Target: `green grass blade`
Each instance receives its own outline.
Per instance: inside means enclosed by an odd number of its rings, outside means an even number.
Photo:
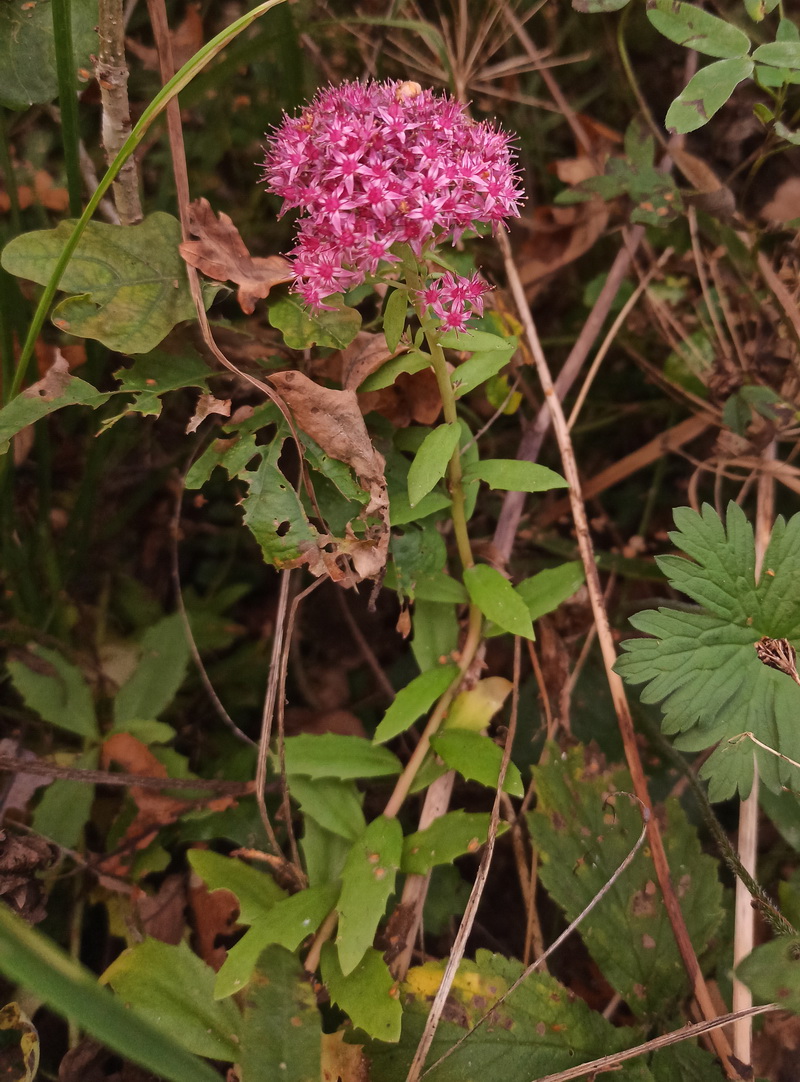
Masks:
[[[80,216],[82,204],[79,156],[79,128],[75,74],[75,63],[72,34],[71,0],[52,0],[52,14],[60,110],[70,214],[74,217]]]
[[[6,976],[31,990],[57,1012],[75,1022],[98,1040],[124,1057],[173,1082],[219,1082],[219,1075],[204,1061],[185,1051],[169,1037],[138,1016],[98,983],[95,977],[72,960],[40,933],[31,928],[5,906],[0,906],[0,969]]]

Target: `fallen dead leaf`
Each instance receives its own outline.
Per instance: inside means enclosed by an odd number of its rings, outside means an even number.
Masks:
[[[185,261],[208,277],[216,281],[232,281],[238,285],[237,299],[244,313],[252,315],[257,300],[266,298],[274,285],[291,281],[294,277],[289,260],[277,255],[264,258],[251,256],[236,227],[228,215],[221,212],[218,219],[208,201],[203,198],[191,202],[189,210],[189,232],[197,239],[184,242],[178,247]]]
[[[227,948],[224,943],[224,939],[234,934],[240,927],[237,923],[240,912],[238,897],[232,892],[223,888],[210,891],[200,876],[191,873],[189,888],[189,903],[190,917],[193,931],[191,948],[215,971],[219,971],[227,956]]]
[[[382,573],[387,561],[389,534],[389,508],[384,457],[372,446],[355,392],[321,387],[299,371],[273,373],[269,379],[292,413],[298,426],[315,440],[328,455],[352,467],[360,484],[370,497],[361,517],[378,519],[367,525],[364,537],[357,537],[350,531],[345,539],[338,541],[338,552],[331,552],[331,544],[337,540],[326,536],[320,537],[313,549],[304,553],[303,560],[314,574],[328,574],[340,578],[331,572],[336,556],[343,553],[349,556],[359,579],[374,578]]]
[[[362,1046],[346,1042],[344,1032],[322,1034],[321,1059],[321,1082],[369,1082],[369,1072],[367,1062],[363,1054]]]
[[[174,64],[176,71],[186,63],[204,44],[204,33],[199,3],[191,3],[187,5],[183,20],[170,34]],[[159,71],[158,49],[143,45],[134,39],[126,38],[125,43],[128,50],[141,61],[146,70]]]
[[[227,418],[231,412],[231,399],[218,399],[211,394],[201,393],[194,413],[186,428],[186,435],[195,432],[202,422],[211,414],[217,414]]]
[[[52,177],[44,170],[38,170],[33,173],[32,184],[20,183],[17,187],[17,195],[20,210],[24,210],[34,204],[38,204],[50,210],[60,213],[67,212],[69,205],[69,197],[67,189],[63,187],[56,187]],[[12,207],[9,195],[4,191],[0,191],[0,213],[8,213]]]
[[[135,888],[131,901],[135,909],[141,930],[145,935],[176,946],[182,939],[186,929],[186,918],[185,914],[187,899],[185,876],[179,873],[174,873],[166,876],[154,895],[149,895],[139,888]]]
[[[610,213],[609,206],[597,197],[585,202],[564,206],[546,206],[536,208],[533,215],[519,220],[516,231],[519,236],[523,228],[527,234],[515,247],[520,267],[520,276],[528,294],[540,281],[578,258],[592,247],[606,229]]]
[[[379,368],[387,361],[405,350],[389,351],[384,335],[361,331],[349,346],[340,353],[341,371],[339,381],[346,390],[356,390],[365,379]]]
[[[362,413],[376,412],[387,418],[396,427],[407,427],[412,423],[430,425],[436,421],[443,409],[435,375],[430,368],[414,373],[400,373],[392,386],[376,391],[359,394],[359,402]]]

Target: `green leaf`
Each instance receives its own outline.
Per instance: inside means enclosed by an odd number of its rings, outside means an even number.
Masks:
[[[10,439],[25,427],[58,410],[71,405],[88,405],[96,409],[111,397],[109,392],[100,392],[89,383],[70,374],[64,369],[51,368],[44,378],[26,389],[0,410],[0,455],[7,451]]]
[[[99,733],[91,691],[80,669],[66,660],[60,652],[41,646],[32,646],[26,654],[8,661],[7,666],[11,681],[27,707],[40,715],[45,721],[69,732],[91,739],[98,739]],[[26,662],[25,657],[30,657],[31,665]]]
[[[462,352],[479,352],[500,351],[511,354],[517,346],[517,339],[513,336],[507,337],[489,332],[476,330],[469,330],[465,332],[450,331],[440,336],[439,342],[442,347],[449,348]]]
[[[491,1016],[491,1021],[478,1029],[435,1070],[436,1082],[469,1082],[500,1079],[504,1082],[529,1082],[639,1043],[640,1030],[614,1026],[551,976],[535,971]],[[444,1020],[439,1024],[430,1050],[428,1063],[435,1062],[467,1033],[524,972],[522,964],[479,949],[474,960],[460,963],[449,1001],[448,1018],[458,1018],[459,1024]],[[371,1077],[380,1082],[404,1082],[424,1028],[431,1001],[441,981],[445,962],[433,962],[410,970],[403,988],[404,1011],[402,1037],[396,1046],[377,1041],[366,1044],[365,1052],[372,1067]],[[654,1082],[644,1063],[634,1061],[615,1072],[615,1082]]]
[[[405,324],[408,302],[408,292],[402,288],[395,288],[391,293],[384,307],[383,320],[383,328],[387,346],[391,353],[395,351],[400,341]]]
[[[369,824],[361,838],[353,845],[342,872],[342,890],[336,907],[339,914],[339,922],[336,943],[341,970],[346,977],[354,970],[372,944],[378,924],[385,911],[387,900],[393,891],[402,853],[402,830],[396,819],[379,816]]]
[[[349,842],[336,833],[326,830],[310,817],[304,819],[304,833],[300,844],[302,856],[310,886],[324,885],[338,882],[349,850]]]
[[[34,811],[32,825],[34,830],[58,845],[73,849],[79,847],[86,824],[89,820],[95,796],[95,786],[81,781],[64,779],[53,779],[46,787]],[[77,769],[98,769],[99,751],[95,745],[73,759],[70,765]]]
[[[189,865],[205,882],[210,893],[222,888],[231,892],[238,898],[240,910],[237,923],[252,924],[258,919],[267,915],[275,904],[286,897],[286,892],[278,886],[269,874],[257,870],[238,859],[224,856],[211,850],[203,849],[190,849],[187,854]]]
[[[272,947],[261,957],[258,975],[248,989],[245,999],[241,1046],[237,1059],[243,1082],[319,1082],[321,1075],[321,1019],[309,975],[305,973],[299,960],[280,947]]]
[[[724,58],[737,58],[746,56],[750,50],[750,41],[747,35],[732,24],[693,5],[676,0],[647,0],[647,16],[654,27],[671,41],[710,56]]]
[[[189,648],[181,615],[176,613],[163,619],[146,630],[139,644],[140,660],[135,672],[122,686],[114,701],[114,725],[119,730],[127,721],[155,719],[170,705],[185,678],[189,659]]]
[[[526,602],[532,621],[537,619],[553,611],[561,604],[576,593],[585,580],[585,571],[581,561],[571,561],[550,569],[546,569],[519,583],[516,588],[517,594]]]
[[[431,358],[429,354],[412,350],[390,360],[384,364],[361,383],[358,389],[360,393],[378,390],[392,385],[400,374],[405,373],[413,374],[431,367]]]
[[[431,746],[449,768],[458,771],[465,779],[475,781],[489,788],[496,789],[504,752],[487,736],[466,730],[450,729],[434,735],[431,739]],[[509,762],[502,790],[513,796],[521,798],[524,794],[524,788],[519,770],[513,762]]]
[[[435,865],[450,864],[458,857],[466,853],[476,853],[487,840],[491,816],[486,813],[472,813],[459,810],[446,813],[438,818],[427,828],[408,835],[404,838],[401,869],[406,874],[426,874]],[[502,821],[499,825],[498,836],[506,831],[510,825]]]
[[[762,22],[766,15],[779,5],[780,0],[744,0],[746,12],[752,20],[756,22]]]
[[[425,438],[419,448],[410,466],[408,476],[408,497],[411,508],[419,503],[421,499],[431,491],[440,479],[444,477],[449,463],[459,443],[460,427],[456,422],[442,424],[433,429]]]
[[[249,491],[242,503],[244,510],[244,520],[259,544],[267,562],[279,568],[301,558],[305,547],[315,546],[319,535],[308,519],[296,491],[283,474],[265,456],[256,471],[243,471],[240,476],[249,484]]]
[[[51,0],[38,0],[33,5],[19,0],[5,0],[0,6],[0,105],[21,110],[35,104],[49,103],[58,96],[55,44]],[[99,52],[96,28],[98,20],[98,0],[73,0],[70,6],[75,73],[78,85],[87,81],[81,69],[91,69],[91,55]]]
[[[266,948],[274,944],[294,952],[307,937],[314,934],[334,905],[339,893],[339,885],[327,884],[320,886],[312,886],[277,902],[266,915],[257,918],[237,943],[229,949],[226,959],[217,975],[214,990],[214,998],[221,999],[237,993],[250,981],[259,959]]]
[[[445,604],[417,599],[414,605],[412,619],[413,636],[411,646],[414,659],[421,671],[425,672],[438,666],[449,658],[458,645],[459,625],[455,610],[452,604]]]
[[[216,1002],[213,997],[215,975],[213,970],[191,951],[185,941],[174,946],[148,937],[143,942],[125,950],[106,970],[102,978],[126,1002],[135,1006],[139,1013],[164,1032],[173,1035],[176,1041],[188,1051],[208,1058],[232,1061],[238,1058],[239,1013],[234,1004]]]
[[[643,822],[639,803],[627,796],[633,788],[627,771],[599,771],[596,757],[580,746],[562,755],[553,755],[544,766],[534,767],[538,808],[528,816],[529,828],[542,860],[540,875],[549,894],[564,911],[568,922],[574,919],[611,878],[641,834]],[[598,967],[638,1018],[661,1017],[687,993],[689,986],[657,884],[654,866],[646,845],[577,929]],[[680,890],[682,912],[698,956],[704,952],[722,919],[722,889],[713,858],[703,855],[696,833],[676,800],[667,804],[668,819],[664,837],[671,873]]]
[[[399,691],[377,728],[373,738],[374,743],[378,744],[386,742],[407,729],[420,717],[427,712],[452,684],[459,672],[458,666],[451,664],[431,668],[415,678]]]
[[[753,59],[759,63],[774,67],[796,70],[800,69],[800,42],[794,41],[776,41],[759,46],[753,51]]]
[[[631,0],[572,0],[572,5],[573,9],[581,13],[610,13],[623,9]]]
[[[184,263],[177,248],[182,236],[178,220],[162,212],[155,212],[133,227],[89,222],[59,283],[60,290],[74,295],[57,305],[51,318],[58,328],[76,336],[97,339],[110,349],[123,353],[145,353],[157,346],[177,323],[195,316]],[[66,220],[53,229],[24,234],[11,241],[3,251],[0,261],[8,272],[44,285],[48,283],[61,252],[75,225]]]
[[[776,521],[764,559],[764,571],[756,587],[753,531],[740,508],[731,502],[728,508],[726,526],[707,504],[700,515],[683,507],[674,513],[678,529],[670,538],[697,562],[669,555],[657,561],[673,586],[706,607],[704,612],[682,612],[664,608],[637,614],[630,623],[653,637],[625,641],[616,668],[628,683],[647,685],[641,694],[643,702],[662,702],[664,731],[683,734],[676,743],[687,750],[697,750],[723,741],[702,767],[701,775],[710,779],[709,796],[714,801],[728,798],[738,789],[745,796],[752,784],[754,747],[748,740],[730,742],[742,732],[753,732],[764,744],[795,760],[800,759],[800,734],[794,721],[800,707],[800,690],[786,674],[761,663],[754,647],[761,637],[800,641],[800,515],[795,515],[787,525],[781,517]],[[777,792],[782,784],[796,784],[792,767],[773,756],[755,749],[764,784]]]
[[[557,473],[543,466],[531,462],[514,459],[489,459],[476,463],[464,472],[465,480],[481,479],[494,489],[532,493],[568,487],[566,480]]]
[[[471,600],[485,616],[505,631],[531,640],[535,638],[530,615],[526,603],[516,592],[510,582],[497,570],[487,565],[477,565],[464,571],[464,582]]]
[[[332,1001],[348,1015],[354,1027],[383,1042],[395,1042],[399,1040],[401,1031],[402,1009],[396,985],[380,953],[370,947],[352,972],[345,976],[342,972],[335,947],[329,943],[323,945],[321,957],[321,974]]]
[[[665,125],[670,132],[684,134],[702,127],[727,102],[737,85],[752,74],[754,65],[749,58],[716,61],[704,67],[694,75],[682,92],[669,108],[665,120]]]
[[[780,936],[767,943],[758,947],[739,964],[736,971],[737,978],[750,988],[756,999],[766,1002],[776,1002],[785,1010],[800,1014],[800,937]]]
[[[355,841],[364,831],[365,821],[361,806],[361,798],[353,782],[330,778],[312,780],[301,775],[289,777],[290,794],[299,804],[305,816],[310,816],[322,827],[350,841]]]
[[[137,412],[159,415],[161,409],[160,396],[169,391],[188,387],[206,389],[208,377],[211,373],[207,364],[198,353],[172,354],[159,350],[154,350],[138,357],[130,368],[119,368],[113,375],[121,382],[119,392],[132,392],[137,395],[136,402],[129,409],[135,408]]]
[[[342,294],[335,294],[327,298],[325,302],[336,306],[333,311],[307,309],[296,294],[288,294],[269,304],[268,317],[271,325],[282,333],[286,345],[293,349],[302,350],[315,345],[342,350],[354,340],[361,326],[361,314],[355,309],[344,306]]]
[[[98,984],[95,976],[51,943],[45,936],[31,928],[6,906],[0,906],[0,970],[10,979],[28,989],[59,1014],[72,1020],[98,1040],[124,1057],[144,1067],[170,1082],[219,1082],[219,1075],[209,1065],[184,1050],[173,1035],[167,1036],[139,1013],[137,1009],[129,1009]]]
[[[477,351],[466,361],[459,365],[451,374],[451,381],[455,397],[460,398],[496,375],[508,364],[517,346],[517,339],[513,337],[499,340],[507,344],[505,349],[499,348]]]
[[[410,465],[405,456],[391,447],[386,455],[386,475],[390,504],[390,522],[393,527],[399,527],[415,521],[422,520],[436,512],[449,506],[451,502],[448,495],[441,490],[429,492],[413,509],[409,503],[408,488],[408,477]]]
[[[33,1082],[38,1071],[40,1055],[39,1037],[36,1029],[17,1003],[12,1002],[0,1009],[0,1076],[8,1082]]]
[[[330,733],[320,734],[305,734],[286,738],[284,746],[287,773],[291,775],[304,775],[313,779],[330,778],[348,779],[386,776],[399,773],[402,765],[397,757],[387,749],[377,747],[360,737]]]

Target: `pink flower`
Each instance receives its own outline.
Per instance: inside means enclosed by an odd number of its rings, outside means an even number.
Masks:
[[[440,319],[440,328],[446,330],[465,331],[468,319],[473,315],[482,316],[484,308],[484,296],[491,288],[477,272],[469,277],[455,275],[451,272],[446,272],[419,293],[421,300]]]
[[[286,117],[270,138],[263,174],[268,190],[284,199],[281,213],[298,207],[300,216],[294,256],[296,277],[294,288],[312,308],[333,292],[351,288],[376,272],[379,263],[397,259],[389,251],[398,242],[408,243],[420,259],[432,246],[457,241],[465,230],[481,222],[495,226],[509,216],[517,216],[522,195],[508,136],[486,123],[473,122],[459,103],[410,82],[351,82],[322,90],[297,117]],[[467,280],[445,275],[438,281],[438,305],[429,304],[446,325],[457,330],[470,313],[481,314],[487,285],[476,275]]]

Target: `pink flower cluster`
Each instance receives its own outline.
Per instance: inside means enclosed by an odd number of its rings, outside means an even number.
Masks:
[[[269,190],[284,199],[281,214],[294,207],[300,210],[297,241],[292,253],[296,276],[295,289],[309,306],[323,308],[326,296],[351,289],[376,272],[380,263],[398,261],[391,246],[406,242],[420,259],[431,245],[457,241],[466,229],[477,223],[496,224],[517,213],[522,195],[507,136],[487,123],[472,122],[461,104],[410,82],[396,82],[351,82],[322,90],[298,117],[286,117],[270,139],[263,176]],[[463,323],[455,314],[481,308],[483,291],[469,278],[463,302],[458,302],[452,274],[430,287],[438,292],[430,305],[444,321],[449,313],[452,327]]]
[[[467,322],[472,314],[482,316],[484,307],[484,295],[491,288],[477,272],[467,278],[447,272],[440,277],[431,281],[427,288],[419,293],[424,304],[431,309],[441,322],[439,327],[446,331],[462,331],[466,329]]]

